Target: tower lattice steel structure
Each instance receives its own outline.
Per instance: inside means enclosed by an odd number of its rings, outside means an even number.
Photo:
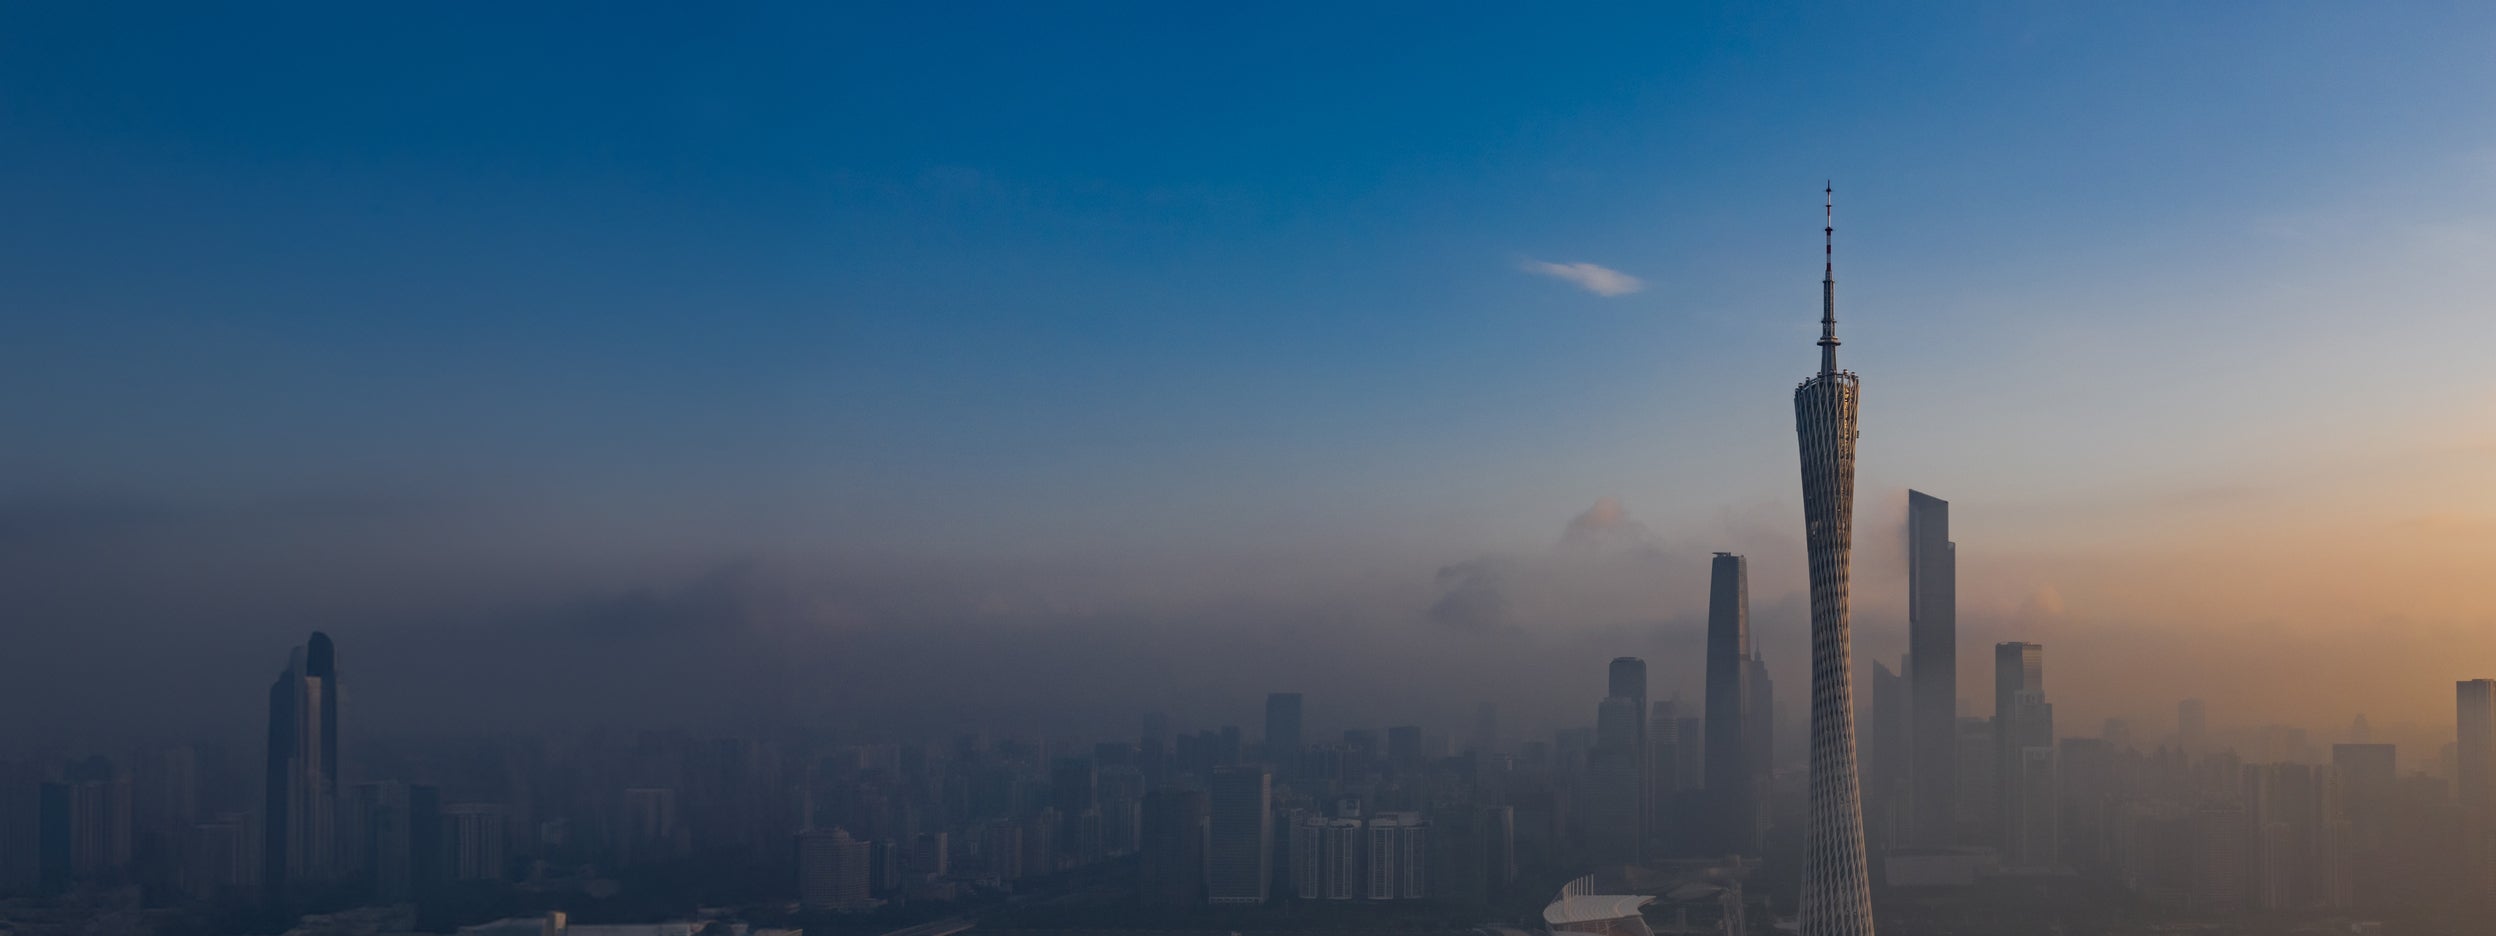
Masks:
[[[1824,233],[1824,301],[1819,374],[1797,386],[1795,404],[1811,588],[1812,655],[1809,807],[1799,920],[1800,936],[1873,936],[1852,704],[1848,591],[1854,470],[1858,432],[1859,378],[1837,368],[1834,307],[1833,186],[1828,189]]]

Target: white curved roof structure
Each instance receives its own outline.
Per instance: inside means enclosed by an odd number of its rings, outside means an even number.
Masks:
[[[1598,894],[1585,893],[1598,886],[1596,876],[1590,874],[1569,882],[1543,911],[1544,922],[1553,933],[1574,933],[1595,936],[1654,936],[1644,921],[1641,908],[1654,901],[1654,897],[1643,895]]]
[[[1643,895],[1584,895],[1564,897],[1546,906],[1543,915],[1546,923],[1556,930],[1567,929],[1573,925],[1610,922],[1626,918],[1640,918],[1642,907],[1654,901],[1655,897]],[[1597,932],[1602,930],[1569,929],[1574,932]]]

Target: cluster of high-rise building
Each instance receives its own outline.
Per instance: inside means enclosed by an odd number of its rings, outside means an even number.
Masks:
[[[292,656],[269,693],[268,745],[250,763],[215,745],[171,746],[120,762],[98,758],[0,770],[0,887],[21,895],[125,883],[165,898],[289,903],[422,903],[428,894],[559,876],[579,867],[631,873],[727,863],[786,880],[789,899],[816,913],[1040,887],[1070,875],[1131,881],[1139,905],[1171,909],[1300,901],[1483,901],[1523,876],[1682,859],[1762,858],[1772,824],[1810,822],[1807,802],[1782,805],[1763,730],[1767,700],[1748,630],[1743,557],[1712,559],[1708,686],[1697,710],[1653,692],[1644,659],[1611,660],[1593,724],[1506,744],[1486,703],[1458,745],[1417,725],[1348,730],[1311,742],[1302,695],[1270,696],[1261,735],[1224,725],[1177,732],[1156,716],[1134,737],[1080,742],[964,735],[944,744],[820,744],[651,732],[413,747],[341,731],[338,648],[318,635]],[[2121,719],[2086,737],[2055,722],[2044,646],[2010,641],[1994,647],[1994,715],[1953,717],[1948,746],[1924,744],[1914,701],[1917,657],[1875,669],[1867,747],[1868,874],[1887,888],[1962,886],[2005,874],[2118,881],[2153,904],[2195,914],[2375,907],[2496,893],[2496,680],[2459,683],[2455,745],[2404,764],[2394,744],[2364,740],[2318,746],[2290,728],[2219,732],[2198,699],[2178,704],[2175,734],[2154,740]],[[1918,621],[1929,623],[1948,595],[1920,588]],[[1913,768],[1925,758],[1952,766],[1941,784]],[[1960,795],[1939,807],[1916,794],[1937,787]],[[1928,818],[1946,837],[1922,838]]]
[[[1487,899],[1517,876],[1517,832],[1512,808],[1481,802],[1511,788],[1530,795],[1532,784],[1483,779],[1492,752],[1449,753],[1447,740],[1408,726],[1344,732],[1340,742],[1306,743],[1301,694],[1276,692],[1267,699],[1263,737],[1247,743],[1233,725],[1169,736],[1164,718],[1149,718],[1145,734],[1066,752],[1040,742],[957,739],[948,758],[914,746],[855,749],[892,765],[839,770],[813,793],[815,827],[837,830],[843,849],[810,843],[804,854],[821,856],[799,869],[805,892],[844,895],[821,904],[833,909],[863,906],[889,895],[928,897],[952,888],[1011,888],[1024,881],[1132,859],[1138,900],[1156,908],[1261,904],[1282,900]],[[926,852],[876,844],[932,837],[959,840],[946,867],[915,858]],[[856,873],[855,852],[870,870],[865,888],[830,884]],[[1541,800],[1554,823],[1567,821],[1563,797]],[[1503,758],[1496,765],[1502,777],[1520,774]]]
[[[1749,634],[1747,568],[1742,556],[1719,552],[1712,562],[1704,699],[1700,714],[1684,715],[1680,699],[1650,700],[1647,662],[1637,657],[1618,657],[1609,664],[1606,697],[1598,704],[1591,745],[1585,753],[1583,796],[1589,858],[1597,864],[1622,865],[1659,857],[1758,856],[1767,823],[1773,764],[1774,686]]]

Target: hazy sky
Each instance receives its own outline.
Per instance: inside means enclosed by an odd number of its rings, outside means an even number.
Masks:
[[[0,618],[22,652],[0,653],[0,706],[63,711],[46,726],[222,726],[248,710],[304,630],[330,629],[370,722],[415,725],[440,712],[832,711],[854,722],[1006,718],[1042,709],[1118,723],[1155,699],[1196,722],[1249,721],[1265,688],[1308,688],[1313,719],[1458,721],[1479,697],[1540,720],[1589,720],[1609,655],[1648,654],[1661,693],[1695,695],[1706,553],[1748,552],[1765,648],[1790,700],[1804,687],[1801,536],[1789,392],[1815,365],[1821,182],[1836,184],[1841,360],[1864,376],[1857,646],[1886,659],[1904,649],[1902,503],[1910,485],[1954,503],[1968,698],[1984,703],[1992,639],[2040,639],[2066,733],[2198,693],[2223,701],[2212,716],[2316,724],[2450,720],[2452,679],[2496,674],[2496,369],[2495,10],[2484,4],[1981,3],[1700,8],[1414,5],[558,6],[312,4],[241,11],[85,3],[0,6]]]

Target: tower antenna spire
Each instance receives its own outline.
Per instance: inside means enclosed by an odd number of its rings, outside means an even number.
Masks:
[[[1824,302],[1821,337],[1818,343],[1822,350],[1821,374],[1832,374],[1837,372],[1835,356],[1836,348],[1840,343],[1835,334],[1833,255],[1833,179],[1824,188]]]

